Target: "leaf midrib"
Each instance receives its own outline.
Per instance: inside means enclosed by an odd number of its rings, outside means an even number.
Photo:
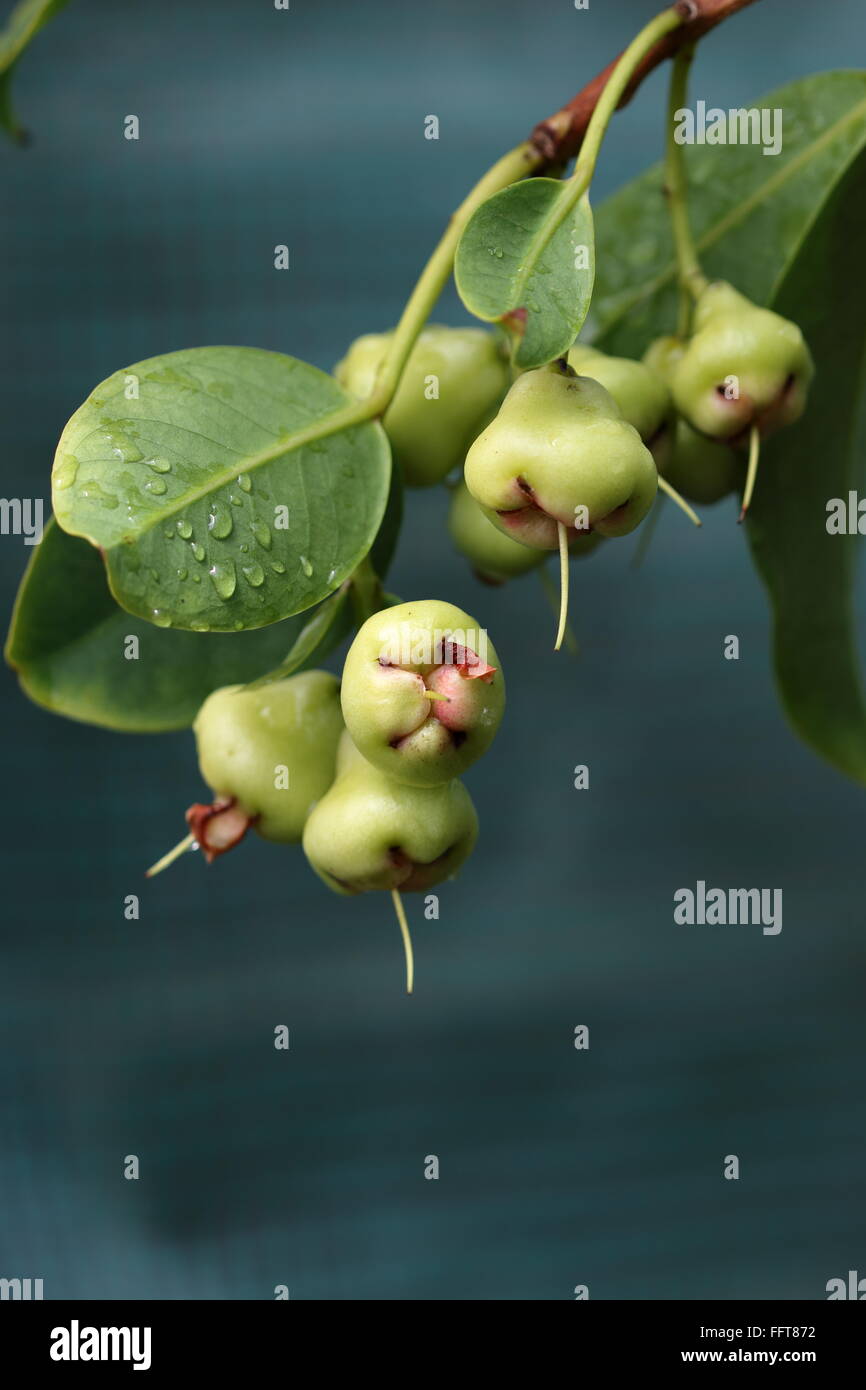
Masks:
[[[206,483],[183,494],[183,499],[178,498],[153,513],[152,517],[139,527],[105,547],[106,552],[114,550],[119,546],[139,541],[154,528],[225,486],[241,472],[253,472],[315,441],[368,422],[371,418],[364,402],[350,402],[336,412],[327,416],[247,458],[242,457],[218,473],[213,474]],[[63,529],[70,534],[83,537],[95,544],[100,544],[87,532],[64,524]]]

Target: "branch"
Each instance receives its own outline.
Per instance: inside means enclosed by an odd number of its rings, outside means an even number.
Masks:
[[[541,173],[547,167],[565,162],[577,153],[596,105],[618,60],[617,57],[562,109],[536,126],[529,141],[538,152],[544,164],[536,172]],[[693,43],[719,24],[755,0],[678,0],[672,8],[685,17],[682,25],[661,39],[650,51],[636,69],[618,104],[618,109],[626,105],[649,73],[684,47]]]

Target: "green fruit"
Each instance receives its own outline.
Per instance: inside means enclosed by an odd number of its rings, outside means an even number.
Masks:
[[[711,438],[742,442],[754,423],[764,435],[800,417],[815,368],[799,327],[769,310],[758,308],[726,282],[714,282],[701,293],[696,303],[693,335],[672,368],[671,388],[678,411],[695,429]]]
[[[237,685],[215,690],[202,705],[194,724],[201,774],[214,793],[221,810],[231,810],[231,825],[243,818],[245,829],[251,822],[265,839],[281,842],[300,842],[305,820],[316,801],[324,795],[334,778],[337,745],[343,728],[337,678],[323,671],[308,671],[254,690]],[[207,832],[202,846],[214,852],[231,846],[218,844],[214,837],[228,831],[219,816],[199,817]]]
[[[462,774],[492,743],[504,710],[505,690],[498,657],[484,630],[465,612],[445,602],[430,600],[399,605],[374,614],[360,629],[346,657],[341,693],[344,720],[357,748],[370,763],[399,782],[427,787],[443,784]]]
[[[558,522],[569,528],[569,538],[592,531],[604,536],[622,536],[633,530],[648,512],[657,491],[657,472],[652,456],[633,427],[624,420],[612,396],[597,382],[557,363],[522,374],[511,388],[494,420],[474,443],[466,458],[465,481],[471,494],[502,532],[540,550],[550,550],[558,547]]]
[[[624,419],[636,429],[643,442],[651,451],[660,434],[668,429],[672,414],[672,402],[670,392],[663,376],[643,362],[608,355],[578,343],[568,353],[568,362],[578,373],[591,377],[605,388],[617,403]]]
[[[337,893],[352,894],[374,890],[424,891],[452,876],[469,855],[477,839],[478,821],[471,799],[462,784],[456,780],[427,789],[397,782],[368,763],[345,735],[340,752],[340,771],[336,781],[310,815],[303,832],[303,850],[316,873]]]
[[[676,423],[673,446],[668,459],[662,466],[662,474],[683,497],[700,504],[708,505],[735,491],[743,482],[743,462],[733,449],[699,434],[681,417]]]
[[[526,546],[506,535],[490,521],[485,513],[466,488],[462,481],[453,491],[448,518],[448,527],[456,549],[469,561],[478,577],[489,584],[499,584],[539,566],[544,561],[544,553]]]
[[[508,387],[509,369],[494,336],[481,328],[455,328],[431,325],[422,331],[411,353],[394,398],[382,421],[408,486],[423,487],[437,484],[454,468],[462,465],[469,445],[497,407]],[[370,394],[393,333],[361,336],[333,371],[338,381],[352,393],[363,398]]]
[[[700,504],[709,505],[736,490],[743,482],[742,462],[732,448],[701,435],[682,417],[678,417],[675,424],[672,447],[660,462],[660,472],[683,497]],[[664,336],[654,341],[643,356],[644,363],[669,381],[685,350],[686,342],[674,336]]]

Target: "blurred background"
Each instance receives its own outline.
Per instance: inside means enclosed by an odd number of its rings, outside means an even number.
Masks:
[[[449,546],[442,492],[414,493],[389,586],[405,598],[441,596],[466,608],[491,630],[509,679],[509,709],[495,749],[467,778],[483,824],[475,862],[441,893],[441,920],[428,923],[412,898],[418,992],[405,997],[401,944],[387,896],[345,901],[329,895],[294,850],[250,840],[209,870],[193,855],[150,884],[142,871],[183,833],[183,809],[202,794],[191,734],[128,737],[64,721],[29,704],[3,670],[3,915],[0,954],[0,1277],[43,1277],[46,1298],[267,1299],[284,1283],[294,1299],[569,1300],[577,1283],[606,1299],[824,1298],[826,1280],[865,1265],[862,792],[816,760],[784,726],[769,673],[767,606],[728,498],[697,532],[668,507],[642,570],[630,569],[636,538],[613,544],[573,573],[573,617],[581,658],[551,654],[554,621],[534,575],[498,591],[478,585]],[[328,369],[356,335],[392,325],[448,214],[482,170],[603,67],[657,9],[656,0],[590,4],[440,0],[435,6],[295,0],[288,12],[235,0],[117,7],[108,0],[74,0],[21,60],[14,92],[33,147],[2,146],[2,495],[47,497],[54,446],[68,415],[109,372],[160,351],[217,342],[286,350]],[[854,0],[795,8],[764,0],[707,39],[696,63],[695,92],[712,105],[744,105],[800,74],[849,65],[866,40],[866,11]],[[784,928],[675,926],[672,893],[703,878],[709,885],[782,887]],[[593,196],[596,202],[660,155],[664,76],[657,72],[610,130]],[[9,535],[0,541],[4,612],[31,551]],[[467,317],[449,291],[435,318],[456,323]],[[273,270],[275,244],[290,246],[292,270]],[[740,661],[721,659],[727,633],[740,635]],[[726,1154],[740,1156],[740,1181],[722,1179]],[[140,116],[140,141],[122,138],[126,114]],[[590,790],[572,788],[577,763],[590,765]],[[128,893],[141,895],[140,921],[123,918]],[[424,140],[424,116],[440,117],[440,141]],[[123,1180],[125,1155],[139,1156],[140,1180]],[[290,1027],[290,1051],[274,1051],[276,1025]],[[576,1025],[590,1027],[589,1051],[573,1048]],[[439,1157],[440,1181],[424,1180],[424,1158]]]

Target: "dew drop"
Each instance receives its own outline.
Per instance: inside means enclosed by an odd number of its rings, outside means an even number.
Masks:
[[[243,543],[238,547],[242,553],[248,553],[250,548],[248,544]]]
[[[171,618],[162,610],[154,608],[151,613],[152,622],[156,625],[162,628],[166,628],[171,626]]]
[[[204,619],[197,618],[190,620],[190,626],[193,631],[206,632],[210,630],[210,624]]]
[[[192,535],[192,524],[186,519],[177,520],[176,527],[177,531],[181,538],[188,540]]]
[[[162,495],[166,493],[167,489],[167,485],[161,477],[156,477],[147,481],[144,486],[144,490],[154,495]]]
[[[188,570],[185,568],[179,568],[176,572],[177,576],[181,581],[185,581],[188,577]]]
[[[169,529],[164,531],[164,536],[166,540],[171,540],[175,538],[175,532]]]
[[[248,474],[243,473],[238,476],[237,482],[240,488],[246,493],[250,493],[252,489],[252,482]]]
[[[53,477],[53,486],[59,490],[64,490],[73,485],[76,479],[79,465],[77,459],[71,455],[66,455],[54,466]]]
[[[236,573],[233,560],[215,562],[209,569],[209,573],[215,588],[220,598],[227,600],[231,598],[236,589]]]
[[[198,573],[193,573],[192,578],[193,582],[197,584],[201,583],[201,577]]]
[[[264,523],[258,520],[255,520],[250,523],[250,528],[255,539],[264,549],[271,549],[272,539],[270,528]]]
[[[211,505],[208,520],[208,530],[217,538],[225,538],[233,531],[233,520],[227,506],[216,499]]]
[[[243,504],[243,498],[239,497],[233,493],[229,493],[229,501],[232,506],[238,507]]]
[[[198,543],[193,543],[191,546],[192,552],[195,559],[200,562],[204,560],[205,556],[204,547]]]
[[[172,465],[168,460],[160,457],[156,457],[147,461],[147,466],[151,468],[155,473],[164,474],[170,472]]]
[[[287,571],[285,565],[279,561],[274,561],[271,565],[272,572],[279,574],[283,574]]]
[[[265,577],[263,569],[256,563],[242,566],[242,573],[249,584],[253,587],[258,588],[263,584]]]
[[[303,555],[299,557],[302,570],[307,578],[311,577],[313,573],[313,567],[307,557]]]

